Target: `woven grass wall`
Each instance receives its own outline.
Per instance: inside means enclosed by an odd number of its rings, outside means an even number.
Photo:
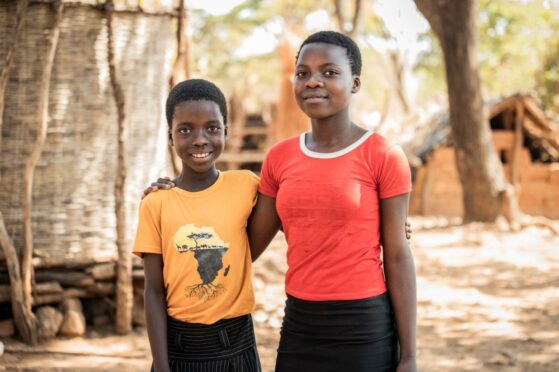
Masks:
[[[49,107],[49,126],[45,148],[35,173],[32,214],[35,255],[66,259],[94,257],[116,257],[114,203],[113,191],[116,167],[116,141],[117,119],[107,64],[107,30],[103,12],[88,6],[73,5],[65,8],[51,81]],[[115,16],[116,61],[117,71],[124,89],[127,106],[128,128],[128,172],[127,187],[128,239],[132,241],[140,195],[148,181],[165,171],[167,153],[164,107],[171,64],[176,48],[172,17],[118,12]],[[39,119],[37,88],[46,54],[45,35],[51,29],[53,14],[48,4],[32,3],[29,7],[23,31],[17,47],[8,82],[0,148],[0,209],[3,213],[8,230],[18,248],[22,246],[21,211],[21,195],[24,164],[32,148]],[[0,2],[0,61],[4,61],[7,42],[12,34],[16,2]]]

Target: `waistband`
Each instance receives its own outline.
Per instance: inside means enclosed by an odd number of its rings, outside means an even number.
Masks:
[[[170,359],[189,360],[213,360],[227,358],[237,355],[255,346],[255,339],[251,315],[244,315],[244,316],[228,319],[223,319],[215,323],[210,325],[190,323],[180,321],[169,316],[167,318],[167,330],[168,354]]]

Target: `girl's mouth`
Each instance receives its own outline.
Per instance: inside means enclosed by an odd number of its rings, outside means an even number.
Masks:
[[[191,156],[192,157],[196,159],[203,159],[209,157],[211,154],[211,152],[206,152],[204,153],[192,153]]]

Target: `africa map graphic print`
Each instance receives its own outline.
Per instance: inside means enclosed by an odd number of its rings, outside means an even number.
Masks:
[[[220,271],[223,267],[223,257],[229,248],[229,244],[224,242],[217,234],[213,228],[208,226],[199,227],[192,224],[180,226],[174,236],[174,245],[176,250],[180,253],[188,254],[192,252],[198,264],[198,273],[200,278],[200,282],[189,286],[184,290],[187,297],[197,297],[205,301],[212,299],[216,297],[226,289],[222,284],[215,284],[214,282]],[[228,266],[224,271],[224,276],[227,276],[230,268]]]

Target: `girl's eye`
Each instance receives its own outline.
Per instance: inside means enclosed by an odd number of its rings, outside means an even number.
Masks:
[[[189,128],[181,128],[177,131],[181,134],[189,134],[191,131],[191,129]]]
[[[306,72],[304,71],[298,71],[297,73],[296,71],[295,77],[300,79],[305,77],[306,76]]]
[[[219,131],[220,129],[219,127],[211,126],[213,127],[209,127],[208,130],[211,133],[215,133]]]
[[[332,77],[338,74],[337,71],[329,70],[328,70],[324,72],[324,75],[328,77]]]

